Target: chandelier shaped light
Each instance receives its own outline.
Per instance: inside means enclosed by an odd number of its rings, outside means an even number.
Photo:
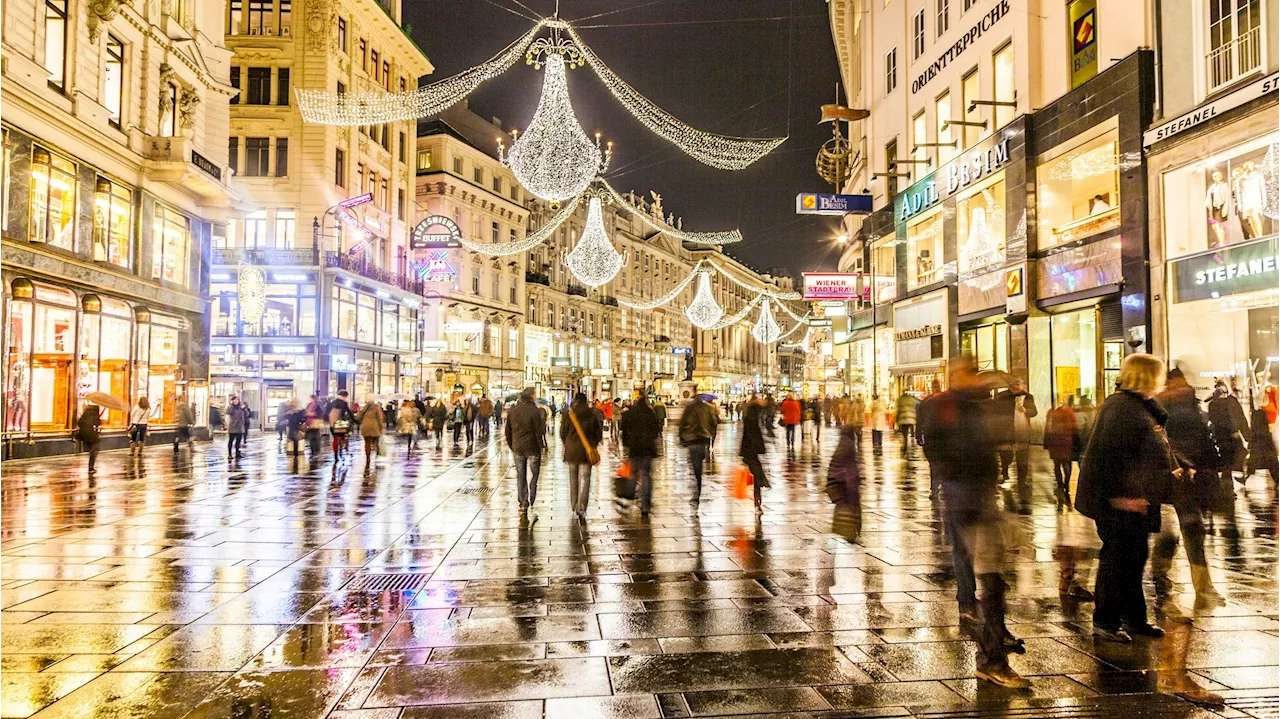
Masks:
[[[616,75],[585,43],[568,23],[557,18],[543,18],[527,33],[489,60],[449,78],[409,92],[391,93],[376,91],[342,93],[296,89],[299,108],[305,121],[323,125],[361,126],[424,118],[437,114],[460,101],[482,83],[501,75],[513,66],[523,53],[527,59],[548,48],[557,48],[556,55],[572,48],[572,63],[589,65],[616,99],[649,130],[669,141],[700,162],[719,169],[740,170],[752,164],[781,144],[786,138],[738,138],[701,131],[688,125],[653,103]],[[549,28],[555,33],[568,32],[569,40],[538,38],[539,33]],[[546,69],[552,69],[549,56]],[[574,196],[572,192],[561,199]]]
[[[544,82],[541,96],[533,118],[523,134],[517,136],[508,152],[500,142],[499,156],[504,165],[511,169],[522,186],[541,199],[556,203],[577,197],[588,187],[596,176],[604,172],[612,155],[611,144],[602,152],[598,133],[594,142],[584,132],[574,113],[567,89],[564,53],[549,49],[545,62]]]
[[[752,336],[759,342],[763,344],[770,344],[777,341],[781,335],[781,329],[774,319],[768,299],[764,299],[761,305],[760,316],[756,324],[751,330]]]
[[[612,280],[619,271],[625,262],[625,257],[615,249],[606,232],[602,217],[602,203],[600,197],[590,197],[584,233],[576,246],[564,258],[565,264],[573,275],[585,285],[591,287],[598,287]]]
[[[700,270],[698,287],[693,302],[685,310],[685,314],[692,324],[701,329],[708,329],[714,326],[724,315],[724,311],[716,302],[712,292],[710,280],[711,272],[707,270]]]

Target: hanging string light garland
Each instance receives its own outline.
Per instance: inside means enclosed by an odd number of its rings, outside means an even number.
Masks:
[[[747,316],[765,297],[761,294],[757,294],[742,310],[735,314],[726,316],[711,326],[702,329],[713,330],[720,329],[734,325],[744,320]]]
[[[612,198],[620,207],[638,218],[649,227],[668,235],[682,242],[720,245],[740,242],[743,238],[739,230],[704,232],[687,232],[672,226],[664,222],[655,221],[649,214],[629,201],[619,193],[604,179],[600,177],[599,181]]]
[[[805,323],[797,323],[789,330],[778,338],[779,346],[783,348],[792,349],[804,347],[809,340],[813,328]],[[801,327],[806,327],[806,334],[798,341],[793,343],[782,343],[781,340],[792,334]]]
[[[1280,219],[1280,140],[1273,140],[1270,144],[1262,162],[1261,172],[1264,180],[1264,201],[1262,209],[1263,214],[1272,219]]]
[[[772,290],[753,286],[739,279],[735,276],[722,268],[713,261],[707,260],[709,265],[738,285],[752,291],[760,292],[775,300],[801,300],[802,294],[793,291],[789,292]]]
[[[762,344],[770,344],[778,340],[781,334],[781,330],[774,318],[770,308],[770,303],[768,299],[764,299],[761,307],[759,320],[751,330],[752,336]]]
[[[615,249],[606,232],[602,217],[602,203],[600,197],[591,197],[589,201],[587,217],[583,234],[576,246],[565,257],[564,262],[574,276],[584,284],[590,287],[597,287],[610,281],[614,278],[625,262],[624,256]]]
[[[528,234],[522,239],[504,243],[482,243],[469,240],[461,236],[457,237],[458,242],[468,249],[478,253],[494,256],[508,256],[526,252],[551,237],[559,226],[571,216],[581,198],[576,196],[572,201],[563,204],[555,215],[545,224],[537,230]]]
[[[666,305],[677,298],[699,275],[699,271],[703,268],[704,261],[700,260],[694,266],[690,273],[670,291],[657,299],[646,303],[635,303],[619,298],[619,305],[635,310],[648,311]]]
[[[724,315],[724,311],[715,301],[711,287],[710,280],[711,270],[699,270],[699,284],[693,302],[685,310],[685,314],[692,324],[701,329],[708,329],[715,325]]]

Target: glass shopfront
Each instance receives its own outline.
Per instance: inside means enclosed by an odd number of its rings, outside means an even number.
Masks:
[[[101,392],[122,398],[129,398],[128,383],[130,352],[133,331],[132,310],[126,303],[110,298],[86,295],[81,300],[82,308],[80,335],[80,358],[77,387],[77,416],[85,405],[85,397],[92,392]],[[126,413],[112,409],[102,419],[102,427],[122,429],[128,425]]]
[[[1104,359],[1099,324],[1099,307],[1094,305],[1082,309],[1032,317],[1028,321],[1029,344],[1033,353],[1030,369],[1031,378],[1030,389],[1036,397],[1049,397],[1054,407],[1072,397],[1076,407],[1098,405],[1114,388],[1105,386],[1102,373]],[[1048,349],[1047,361],[1035,359],[1035,352]],[[1120,344],[1116,343],[1109,354],[1115,354]]]
[[[943,381],[943,370],[949,355],[947,339],[951,331],[949,289],[943,289],[896,303],[893,308],[894,365],[890,371],[898,380],[893,396],[905,390],[927,395],[933,380]]]
[[[961,275],[996,265],[1003,265],[1006,257],[1005,190],[1004,173],[1001,172],[958,197],[956,203],[957,242],[958,246],[958,270]]]
[[[1163,174],[1164,218],[1167,256],[1172,259],[1212,249],[1234,245],[1274,235],[1280,230],[1277,185],[1277,164],[1280,160],[1280,141],[1272,133],[1190,165]]]
[[[168,425],[174,423],[174,409],[180,390],[186,384],[187,323],[184,319],[152,314],[145,356],[139,346],[139,358],[146,358],[146,394],[151,406],[150,416],[152,424]]]
[[[1037,192],[1038,240],[1040,249],[1047,249],[1118,228],[1120,224],[1119,178],[1121,167],[1121,157],[1118,150],[1119,138],[1117,121],[1113,119],[1038,158],[1036,173]]]
[[[981,371],[994,370],[1005,372],[1009,372],[1009,325],[1001,319],[996,321],[961,329],[959,337],[961,354],[974,357]]]
[[[237,285],[233,283],[211,283],[210,291],[214,301],[213,336],[288,337],[315,337],[317,328],[316,286],[308,282],[292,283],[273,282],[266,285],[264,308],[260,320],[255,323],[240,321],[238,313],[239,306]]]
[[[922,216],[907,226],[907,285],[909,291],[937,282],[943,278],[943,213],[940,207],[934,211]]]

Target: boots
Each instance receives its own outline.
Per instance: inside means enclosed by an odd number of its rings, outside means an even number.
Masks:
[[[1060,597],[1067,598],[1080,602],[1089,602],[1094,600],[1094,594],[1078,582],[1076,575],[1076,567],[1078,556],[1080,552],[1079,548],[1060,545],[1054,549],[1054,558],[1059,561],[1059,591]]]
[[[1192,582],[1196,593],[1195,612],[1206,612],[1226,604],[1225,598],[1213,587],[1207,566],[1201,566],[1191,565]]]

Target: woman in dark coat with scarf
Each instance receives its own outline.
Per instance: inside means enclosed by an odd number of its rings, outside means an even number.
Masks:
[[[767,430],[772,438],[772,426],[765,418],[765,400],[755,395],[748,402],[743,417],[743,431],[740,449],[740,455],[753,477],[755,507],[757,514],[762,514],[762,489],[770,486],[759,457],[767,451],[763,433]]]
[[[1094,520],[1102,542],[1095,588],[1094,634],[1103,639],[1125,643],[1132,641],[1132,635],[1162,638],[1164,631],[1148,622],[1142,579],[1148,556],[1148,534],[1159,529],[1159,504],[1165,500],[1172,474],[1178,468],[1163,434],[1168,415],[1155,400],[1164,376],[1164,362],[1148,354],[1132,354],[1123,361],[1118,382],[1121,389],[1107,398],[1101,407],[1082,461],[1075,506],[1080,513]]]

